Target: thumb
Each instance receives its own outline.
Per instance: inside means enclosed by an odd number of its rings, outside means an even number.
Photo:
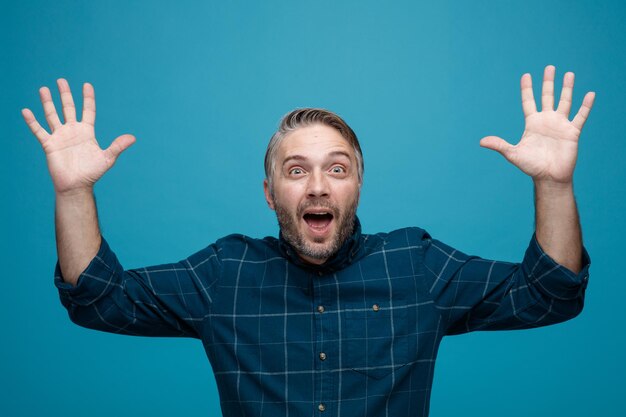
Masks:
[[[129,134],[118,136],[105,151],[107,158],[114,162],[121,153],[133,144],[136,140],[134,136]]]
[[[495,136],[488,136],[480,139],[480,146],[486,148],[491,149],[498,152],[506,157],[509,152],[514,146],[510,144],[503,139],[499,137]]]

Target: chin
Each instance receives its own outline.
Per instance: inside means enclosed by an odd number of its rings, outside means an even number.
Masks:
[[[302,246],[299,249],[300,254],[306,256],[310,258],[319,260],[324,261],[334,255],[339,249],[339,245],[335,235],[330,239],[325,239],[321,242],[317,241],[304,241]]]
[[[312,202],[295,214],[279,204],[275,204],[275,209],[281,233],[287,242],[293,246],[299,256],[311,260],[321,261],[313,263],[322,263],[335,254],[350,235],[353,229],[356,205],[349,210],[343,212],[333,207],[324,208],[324,204],[317,202]]]

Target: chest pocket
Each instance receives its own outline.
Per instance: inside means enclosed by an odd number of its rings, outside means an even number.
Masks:
[[[361,305],[357,306],[347,306],[343,316],[342,357],[343,361],[342,366],[376,379],[381,379],[408,362],[408,336],[407,309],[401,306],[405,303],[398,303],[394,299],[394,307],[390,308],[388,304],[382,303],[370,305],[365,308]]]

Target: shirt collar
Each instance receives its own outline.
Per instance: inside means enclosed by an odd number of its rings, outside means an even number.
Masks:
[[[291,262],[298,266],[318,272],[327,273],[331,273],[344,268],[356,261],[362,256],[364,247],[360,221],[356,215],[355,220],[353,233],[344,243],[337,252],[324,263],[320,265],[311,264],[300,258],[294,247],[284,239],[282,232],[279,235],[279,247],[282,254]]]

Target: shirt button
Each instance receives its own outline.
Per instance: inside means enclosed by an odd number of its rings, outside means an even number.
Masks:
[[[322,276],[323,274],[323,272],[322,271],[318,271],[318,276]]]
[[[323,313],[325,311],[324,306],[320,305],[317,307],[317,311],[320,313]]]
[[[323,352],[322,351],[319,355],[320,360],[324,361],[327,357],[327,355]]]
[[[318,405],[318,409],[320,412],[324,412],[325,410],[325,405],[321,403]]]
[[[372,309],[374,312],[378,312],[380,309],[379,305],[378,304],[374,304],[372,307]]]

